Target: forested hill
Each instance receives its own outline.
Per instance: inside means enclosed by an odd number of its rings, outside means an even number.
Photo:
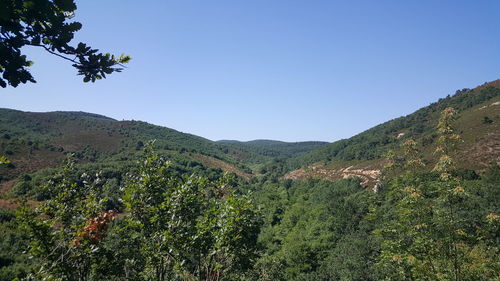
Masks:
[[[334,142],[290,160],[289,164],[292,168],[307,167],[291,174],[291,178],[302,178],[310,176],[316,176],[336,179],[343,176],[339,171],[346,168],[366,170],[366,173],[373,173],[377,174],[380,170],[385,153],[391,149],[398,150],[405,140],[412,139],[418,143],[420,150],[424,153],[426,161],[433,162],[432,154],[438,134],[436,130],[440,112],[447,107],[452,107],[458,110],[459,117],[454,124],[463,138],[463,142],[460,146],[457,159],[460,166],[473,169],[483,169],[495,162],[500,163],[500,79],[472,89],[463,89],[438,101],[420,109],[413,113],[406,116],[397,118],[374,127],[350,138]]]
[[[207,168],[215,168],[234,173],[247,178],[253,173],[251,169],[256,165],[264,163],[275,157],[288,158],[310,151],[327,143],[317,142],[290,143],[275,141],[227,142],[215,142],[195,135],[184,133],[168,128],[154,125],[139,121],[120,121],[97,114],[81,112],[49,112],[45,113],[29,112],[0,108],[0,153],[8,157],[12,162],[9,168],[0,166],[2,176],[0,182],[13,179],[27,173],[32,173],[45,168],[54,168],[60,165],[68,153],[74,154],[81,163],[107,164],[113,166],[117,163],[128,163],[137,156],[148,141],[155,140],[155,149],[166,154],[175,162],[183,162],[193,166],[203,165]]]
[[[197,151],[222,157],[222,152],[212,141],[193,135],[179,132],[175,130],[138,121],[118,121],[111,118],[96,114],[80,112],[53,112],[43,113],[25,112],[7,109],[0,109],[0,132],[14,138],[21,138],[48,145],[77,148],[89,145],[98,144],[95,148],[102,151],[111,151],[122,148],[137,145],[137,142],[143,142],[157,138],[159,146],[163,149]]]
[[[357,281],[400,280],[498,280],[500,209],[499,202],[500,162],[500,87],[497,81],[472,90],[464,89],[410,115],[387,122],[351,138],[330,144],[318,142],[288,143],[265,140],[247,142],[211,140],[138,121],[119,121],[99,115],[77,112],[33,113],[0,108],[0,155],[7,158],[0,170],[0,280],[52,279],[63,280],[237,280],[260,281],[348,280]],[[400,163],[381,177],[384,155],[390,149],[394,149]],[[411,158],[400,151],[400,144],[414,138],[417,144]],[[155,150],[147,149],[149,139],[156,139]],[[455,147],[450,143],[459,139],[455,133],[460,134],[463,142]],[[27,203],[15,212],[20,197]],[[291,165],[306,166],[289,173]],[[437,138],[445,139],[436,153]],[[75,155],[65,165],[61,165],[68,155]],[[223,171],[234,173],[240,177],[225,176]],[[365,187],[377,185],[377,193]],[[437,131],[438,117],[442,130]],[[156,277],[171,273],[163,279]]]
[[[13,179],[23,174],[58,166],[69,152],[85,163],[126,162],[131,159],[136,159],[136,155],[148,141],[156,139],[155,148],[168,154],[174,160],[233,172],[241,176],[248,177],[253,173],[269,170],[266,164],[276,159],[288,159],[285,171],[300,168],[285,177],[299,179],[314,176],[335,180],[352,174],[339,173],[340,169],[362,170],[353,174],[374,181],[383,164],[384,154],[390,149],[398,149],[404,140],[415,139],[429,162],[432,162],[432,152],[437,136],[435,128],[438,121],[440,111],[447,107],[455,107],[459,112],[459,119],[455,122],[464,140],[457,158],[461,166],[473,169],[483,169],[493,162],[499,162],[500,116],[500,81],[496,80],[473,89],[463,89],[409,115],[386,122],[350,138],[331,143],[313,141],[292,143],[269,140],[257,140],[245,142],[229,140],[213,141],[193,135],[139,121],[118,121],[102,115],[80,112],[53,112],[43,113],[25,112],[8,109],[0,109],[0,152],[13,161],[9,168],[3,167],[0,182]]]
[[[233,140],[219,140],[217,143],[226,148],[237,157],[247,162],[254,163],[263,163],[267,161],[271,158],[292,158],[314,150],[329,143],[326,142],[316,141],[294,142],[286,142],[271,140],[255,140],[244,142]]]
[[[79,163],[90,165],[115,167],[133,165],[138,156],[142,154],[142,149],[150,140],[155,140],[155,148],[174,162],[186,164],[190,166],[203,166],[210,168],[222,169],[246,177],[250,176],[251,171],[237,160],[226,154],[218,144],[208,139],[140,121],[119,121],[100,115],[81,112],[51,112],[45,113],[25,112],[8,109],[0,109],[0,153],[8,157],[13,163],[8,167],[0,167],[1,171],[0,187],[6,181],[14,179],[26,173],[32,173],[47,168],[54,168],[60,166],[69,153],[74,154]],[[125,172],[125,167],[117,168]]]

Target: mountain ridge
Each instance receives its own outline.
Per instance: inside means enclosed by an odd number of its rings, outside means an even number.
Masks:
[[[43,169],[51,169],[60,166],[67,155],[74,155],[81,163],[109,163],[122,162],[137,158],[140,151],[150,140],[155,140],[155,149],[178,162],[192,163],[191,166],[203,166],[214,169],[221,169],[247,179],[255,175],[256,170],[255,163],[245,159],[258,159],[258,164],[268,161],[272,158],[258,153],[259,146],[258,141],[253,141],[250,150],[243,147],[231,147],[226,144],[213,141],[193,134],[185,133],[169,128],[151,124],[142,121],[128,120],[120,121],[103,115],[78,111],[31,112],[12,109],[0,108],[0,154],[8,157],[12,162],[9,167],[0,167],[0,183],[13,180],[24,174],[34,173]],[[272,156],[280,156],[284,151],[274,148]],[[267,140],[280,146],[289,146],[286,142]],[[309,151],[316,146],[310,147],[300,147],[300,151]],[[299,147],[301,143],[293,143],[292,146]]]
[[[432,146],[436,138],[435,127],[440,111],[446,107],[456,107],[462,114],[457,121],[458,127],[464,134],[467,148],[462,149],[474,157],[459,156],[462,166],[472,169],[482,169],[490,162],[497,161],[500,117],[495,102],[500,102],[500,80],[496,80],[471,89],[462,89],[410,114],[387,121],[352,137],[330,143],[318,141],[292,142],[264,139],[258,139],[249,141],[227,140],[214,141],[195,135],[141,121],[129,120],[119,121],[103,115],[78,111],[31,112],[0,108],[0,152],[11,159],[16,169],[1,168],[3,181],[14,179],[24,173],[32,173],[44,168],[56,168],[69,152],[76,155],[81,161],[97,163],[114,159],[132,159],[149,140],[156,139],[156,148],[174,158],[214,168],[226,170],[248,179],[258,174],[276,169],[276,165],[286,165],[281,170],[285,179],[302,179],[317,177],[333,180],[354,176],[362,178],[363,182],[373,186],[383,166],[383,155],[390,149],[397,149],[404,139],[414,138],[419,142],[428,162],[432,162]]]

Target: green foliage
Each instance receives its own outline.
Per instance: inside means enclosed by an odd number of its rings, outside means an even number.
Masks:
[[[109,209],[110,192],[106,189],[110,182],[101,179],[101,172],[92,177],[85,174],[77,177],[76,167],[71,160],[60,174],[53,175],[51,180],[44,188],[51,196],[34,209],[26,204],[19,209],[18,218],[22,231],[28,235],[31,242],[29,254],[38,261],[26,280],[124,280],[222,280],[233,280],[237,276],[241,276],[251,268],[257,255],[256,242],[260,227],[260,217],[249,196],[236,193],[233,180],[227,174],[215,181],[193,175],[188,177],[179,175],[171,164],[152,151],[152,144],[146,147],[147,155],[136,170],[130,174],[124,189],[125,193],[116,190],[119,202],[124,200],[128,212],[118,219],[115,211]],[[7,214],[5,220],[12,220]]]
[[[29,271],[29,267],[32,260],[29,260],[27,255],[23,253],[28,244],[28,238],[26,233],[18,230],[17,226],[17,222],[15,219],[15,214],[13,211],[0,208],[0,231],[1,235],[0,244],[0,280],[12,280],[26,275]]]
[[[86,175],[82,175],[81,180],[76,182],[71,180],[69,174],[74,165],[70,161],[60,176],[56,176],[44,189],[50,189],[54,196],[35,209],[25,205],[19,209],[19,217],[22,229],[29,233],[31,241],[30,254],[38,258],[37,268],[28,278],[56,280],[88,280],[96,264],[98,264],[105,258],[107,249],[101,246],[101,241],[106,232],[109,223],[114,217],[114,211],[102,212],[102,202],[99,198],[100,181],[98,177],[92,178]]]
[[[494,122],[492,119],[487,116],[484,116],[483,119],[482,123],[485,124],[490,124]]]
[[[403,117],[397,118],[374,127],[348,139],[340,140],[290,160],[291,164],[295,167],[301,167],[315,162],[324,161],[330,162],[330,161],[369,160],[382,158],[388,150],[398,148],[401,143],[407,139],[412,139],[425,145],[432,143],[435,137],[435,126],[437,125],[441,111],[448,107],[452,107],[459,111],[463,111],[496,97],[500,96],[500,89],[495,87],[488,86],[480,89],[471,90],[465,89],[457,92],[455,95],[447,97],[420,109],[413,113]],[[399,133],[405,134],[398,138]]]
[[[381,245],[382,249],[378,266],[387,280],[495,280],[498,269],[498,247],[496,235],[487,221],[488,215],[492,221],[496,220],[495,214],[498,210],[498,205],[487,208],[484,204],[491,204],[491,195],[484,197],[483,196],[494,191],[489,188],[480,187],[477,181],[466,182],[449,179],[445,182],[437,176],[423,176],[409,174],[392,180],[389,186],[387,209],[391,210],[385,214],[385,224],[375,232],[383,239]]]
[[[130,57],[123,55],[117,58],[113,55],[98,53],[98,49],[94,49],[81,42],[76,46],[69,45],[75,33],[82,28],[82,24],[78,22],[68,22],[74,15],[77,8],[73,0],[40,0],[36,1],[18,0],[1,0],[0,4],[2,8],[0,12],[0,72],[2,76],[0,80],[0,86],[4,88],[8,85],[16,87],[21,83],[36,82],[27,68],[34,63],[28,60],[21,50],[24,46],[33,46],[42,48],[48,52],[71,62],[73,67],[78,70],[78,74],[84,76],[83,81],[88,82],[106,78],[106,74],[121,71],[124,63],[130,62]]]
[[[361,187],[357,180],[347,180],[334,183],[324,181],[313,180],[305,182],[295,182],[267,183],[259,190],[255,192],[256,200],[261,205],[265,215],[265,223],[260,235],[259,241],[265,249],[266,254],[257,263],[256,269],[259,273],[261,280],[321,280],[335,276],[345,275],[336,270],[340,269],[347,271],[348,264],[356,259],[363,260],[364,264],[356,268],[360,273],[362,268],[369,272],[371,254],[367,255],[360,254],[370,250],[355,241],[346,240],[353,235],[360,235],[370,227],[364,218],[368,212],[373,193]],[[352,247],[360,250],[359,256],[345,257],[339,259],[334,258],[347,247]],[[353,279],[357,280],[370,280],[368,279]]]
[[[269,140],[257,140],[245,142],[223,140],[216,142],[222,147],[226,153],[251,164],[265,164],[273,158],[279,158],[281,159],[297,157],[298,156],[314,150],[327,144],[326,142],[313,141],[305,142],[285,142]]]
[[[447,108],[442,112],[438,127],[439,137],[436,152],[440,155],[434,171],[440,173],[432,176],[408,172],[403,175],[393,179],[389,183],[387,207],[390,211],[385,214],[385,225],[374,231],[381,239],[381,250],[378,265],[386,280],[496,280],[499,267],[498,246],[495,231],[492,225],[497,223],[498,206],[494,207],[492,212],[480,205],[485,198],[481,196],[477,183],[469,182],[453,177],[453,161],[450,155],[454,147],[454,143],[461,138],[455,133],[451,123],[455,116],[455,109]],[[491,194],[491,190],[486,189],[487,194]],[[487,196],[487,203],[491,197]]]
[[[336,182],[313,179],[303,181],[285,180],[281,177],[295,164],[283,158],[267,158],[266,153],[273,150],[286,154],[296,149],[272,142],[227,145],[140,122],[130,121],[120,122],[101,116],[75,112],[67,113],[29,114],[0,109],[0,153],[11,152],[10,160],[14,163],[24,154],[34,158],[38,153],[73,154],[79,161],[63,168],[44,169],[30,174],[9,174],[7,167],[0,168],[4,180],[18,177],[12,193],[44,201],[36,208],[22,206],[18,219],[13,219],[13,213],[0,211],[0,246],[0,280],[18,278],[46,278],[50,280],[335,280],[498,280],[500,243],[500,168],[495,164],[482,172],[458,165],[453,159],[459,138],[453,109],[447,109],[440,115],[436,110],[446,105],[457,105],[458,109],[468,108],[499,94],[499,89],[485,88],[479,93],[464,91],[403,119],[397,119],[354,138],[326,147],[338,147],[337,156],[324,155],[332,160],[387,155],[391,168],[384,172],[377,193],[361,186],[358,179],[346,179]],[[234,151],[243,151],[245,145],[252,145],[248,163],[260,169],[263,175],[244,181],[222,173],[221,169],[203,167],[194,156],[201,154],[243,166]],[[382,135],[394,132],[379,130],[408,128],[405,120],[424,121],[426,126],[415,125],[401,140],[389,140]],[[71,148],[83,131],[89,132],[90,139],[106,140]],[[143,140],[157,138],[157,153]],[[30,259],[22,253],[30,242]],[[101,145],[110,139],[120,141],[106,146]],[[424,163],[435,167],[434,171],[425,170]],[[490,128],[496,124],[484,125],[477,119],[477,125]],[[136,150],[145,146],[146,156]],[[431,129],[431,125],[439,125],[437,133]],[[430,149],[418,144],[425,140]],[[434,159],[423,158],[424,152]],[[15,229],[21,223],[23,230]]]
[[[11,163],[6,157],[2,156],[0,156],[0,165],[6,165]]]
[[[255,266],[255,280],[497,280],[499,267],[498,228],[500,206],[498,202],[500,177],[499,168],[494,166],[481,176],[468,169],[457,169],[451,165],[442,165],[433,172],[424,172],[422,158],[417,142],[407,138],[402,144],[401,153],[392,151],[388,155],[393,171],[384,173],[385,177],[380,184],[380,193],[374,193],[361,187],[354,181],[342,181],[334,183],[312,180],[300,182],[286,181],[277,181],[272,177],[263,177],[264,181],[255,183],[255,196],[263,211],[265,224],[258,239],[265,251]],[[459,139],[452,126],[454,111],[448,108],[442,115],[439,125],[438,151],[436,157],[453,154],[454,144]]]
[[[174,176],[168,163],[148,147],[146,157],[137,174],[126,187],[125,202],[130,212],[130,223],[142,231],[142,254],[147,257],[145,275],[156,280],[170,280],[175,277],[187,280],[229,280],[230,276],[248,269],[255,254],[255,243],[259,227],[257,212],[249,200],[244,196],[235,194],[228,177],[224,177],[215,182],[209,182],[208,179],[192,176],[185,178]]]
[[[48,180],[47,173],[43,168],[60,166],[66,155],[73,154],[78,162],[77,169],[90,174],[102,169],[115,171],[115,177],[120,173],[120,178],[133,167],[134,162],[140,158],[141,154],[140,149],[145,140],[156,139],[156,147],[159,153],[172,160],[178,173],[191,172],[213,178],[219,173],[214,167],[203,166],[198,156],[203,155],[225,162],[239,170],[248,169],[244,164],[224,153],[218,144],[204,138],[149,124],[144,122],[130,121],[117,121],[101,115],[79,112],[65,112],[31,113],[5,109],[0,109],[0,134],[7,134],[9,138],[0,138],[0,154],[14,153],[9,158],[18,168],[0,167],[0,173],[4,181],[18,178],[28,171],[39,171],[30,175],[38,180],[30,183],[23,180],[18,181],[18,185],[24,185],[20,194],[29,193],[40,198],[46,198],[35,194],[42,175]]]

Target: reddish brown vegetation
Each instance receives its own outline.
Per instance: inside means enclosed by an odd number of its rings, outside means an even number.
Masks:
[[[108,226],[109,222],[110,222],[118,215],[112,210],[108,210],[110,211],[100,213],[97,217],[91,218],[88,219],[86,225],[82,228],[80,233],[76,239],[73,242],[74,247],[78,247],[82,241],[86,240],[93,244],[97,244],[105,236]]]

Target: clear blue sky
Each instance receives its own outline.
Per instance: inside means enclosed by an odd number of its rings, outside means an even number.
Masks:
[[[411,1],[375,1],[255,0],[199,1],[183,0],[167,1],[79,0],[76,19],[84,24],[75,41],[83,41],[106,52],[130,54],[133,58],[127,70],[95,83],[86,83],[67,62],[37,50],[26,49],[26,53],[35,61],[32,71],[38,83],[0,90],[0,106],[29,111],[71,110],[98,113],[118,119],[141,120],[216,140],[221,139],[249,140],[262,138],[289,141],[316,140],[332,141],[349,137],[380,123],[412,112],[462,88],[470,87],[500,78],[500,1],[487,0]]]

